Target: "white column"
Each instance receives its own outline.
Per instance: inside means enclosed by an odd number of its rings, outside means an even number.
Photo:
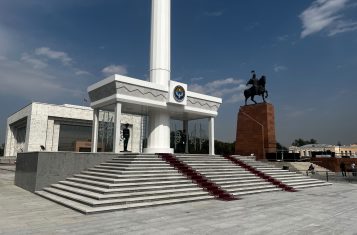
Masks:
[[[209,134],[209,155],[215,155],[214,142],[214,117],[210,117],[208,121],[208,126],[209,124],[208,128]]]
[[[171,0],[152,0],[151,33],[151,40],[150,63],[150,80],[151,82],[167,86],[170,79],[170,51],[171,47],[170,43],[171,33]]]
[[[189,153],[189,147],[188,149],[189,145],[188,143],[189,139],[188,124],[188,120],[184,120],[183,123],[183,128],[185,131],[186,137],[185,148],[185,152],[186,154]]]
[[[94,109],[93,112],[93,117],[92,130],[92,134],[91,149],[93,153],[95,153],[97,152],[98,136],[99,117],[99,109]]]
[[[168,88],[170,79],[170,40],[171,34],[170,30],[171,24],[171,0],[152,0],[151,38],[150,65],[150,81],[153,83],[159,84]],[[173,149],[170,148],[170,117],[168,113],[162,110],[158,110],[149,114],[149,126],[148,141],[147,148],[143,150],[146,153],[173,153]]]
[[[120,153],[119,145],[120,143],[120,139],[121,117],[121,103],[119,103],[117,102],[115,106],[115,114],[114,127],[113,150],[114,153]]]
[[[171,148],[170,147],[170,119],[168,115],[166,113],[162,112],[154,112],[150,114],[149,121],[149,131],[147,147],[144,151],[146,153],[173,153],[173,149]]]

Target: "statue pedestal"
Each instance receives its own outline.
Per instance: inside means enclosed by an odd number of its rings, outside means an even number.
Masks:
[[[235,153],[241,155],[245,155],[245,156],[253,154],[258,158],[256,160],[265,159],[266,153],[275,153],[276,151],[275,125],[274,118],[274,108],[272,104],[266,103],[262,103],[258,104],[250,105],[240,107],[237,120],[237,129],[236,136]]]

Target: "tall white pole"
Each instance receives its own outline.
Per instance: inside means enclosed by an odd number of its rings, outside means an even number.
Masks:
[[[152,0],[151,38],[150,65],[150,81],[154,83],[160,84],[167,87],[170,80],[171,59],[171,0]]]
[[[171,0],[152,0],[151,38],[150,65],[150,81],[153,83],[159,84],[168,88],[170,79],[170,71],[171,41],[170,43],[171,35]],[[170,148],[170,116],[166,111],[160,110],[149,113],[149,131],[147,148],[143,151],[146,153],[173,153],[173,149]]]

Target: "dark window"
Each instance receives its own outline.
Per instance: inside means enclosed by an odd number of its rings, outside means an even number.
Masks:
[[[58,151],[75,151],[75,142],[78,141],[91,141],[91,133],[92,129],[91,126],[83,126],[75,125],[61,124],[60,127]]]

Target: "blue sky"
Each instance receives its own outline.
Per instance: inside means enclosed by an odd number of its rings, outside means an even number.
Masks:
[[[258,76],[267,75],[267,86],[270,96],[268,100],[274,105],[278,141],[288,146],[297,138],[315,138],[320,143],[336,144],[338,140],[343,144],[357,143],[356,110],[357,82],[357,3],[352,0],[301,0],[297,1],[275,0],[267,1],[255,0],[172,0],[172,80],[177,80],[188,84],[188,89],[222,97],[224,102],[216,122],[216,138],[225,141],[233,141],[235,137],[236,119],[239,106],[243,105],[242,92],[253,68]],[[0,0],[0,7],[0,137],[0,143],[4,142],[6,119],[9,115],[31,102],[36,101],[59,104],[67,103],[83,105],[87,87],[113,73],[118,73],[144,80],[148,79],[150,32],[150,0],[144,0],[60,0]]]

